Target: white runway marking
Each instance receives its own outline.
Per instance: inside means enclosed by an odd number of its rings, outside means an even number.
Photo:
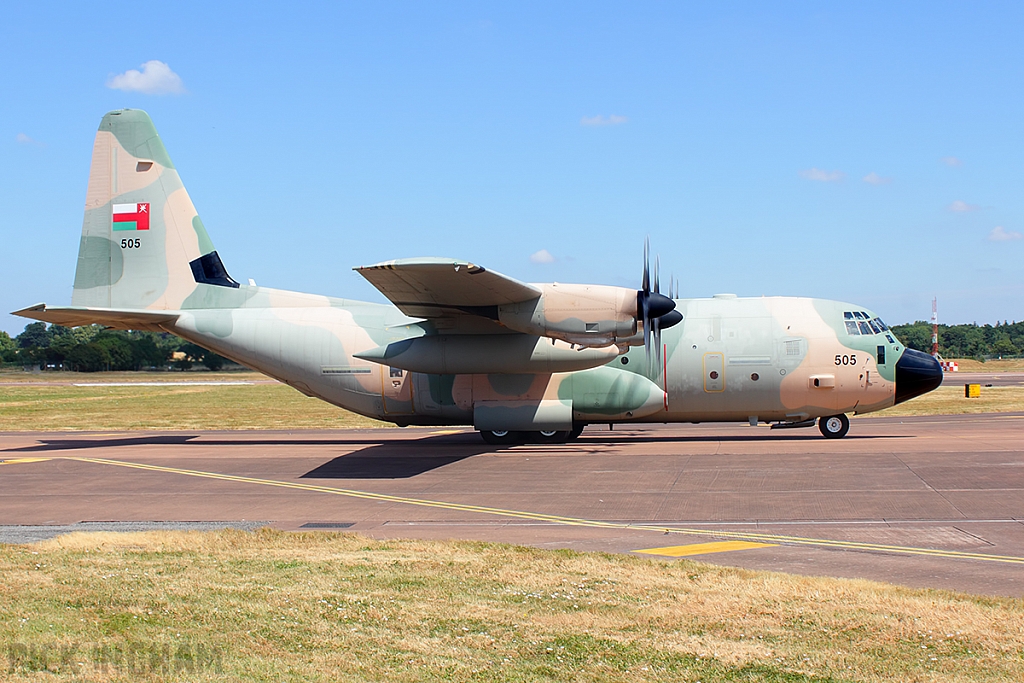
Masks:
[[[120,387],[143,386],[230,386],[253,385],[252,381],[167,381],[165,382],[118,382],[96,383],[75,383],[71,386],[82,387]]]

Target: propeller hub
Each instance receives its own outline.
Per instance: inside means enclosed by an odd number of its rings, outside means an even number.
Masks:
[[[650,292],[638,291],[638,309],[639,317],[644,317],[650,319],[658,318],[669,313],[675,309],[675,302],[668,297],[657,292]]]

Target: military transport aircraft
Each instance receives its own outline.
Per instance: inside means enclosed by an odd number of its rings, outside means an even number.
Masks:
[[[940,365],[930,356],[904,347],[877,315],[861,306],[820,299],[780,297],[741,298],[725,293],[709,298],[683,299],[661,295],[656,267],[652,283],[646,250],[641,289],[557,283],[527,284],[466,261],[442,258],[403,259],[355,268],[395,305],[368,303],[242,284],[228,274],[148,115],[141,110],[118,110],[103,116],[95,141],[71,307],[31,306],[15,314],[64,326],[99,324],[116,329],[166,331],[277,379],[304,393],[360,414],[401,425],[473,425],[489,443],[560,442],[576,438],[588,423],[744,421],[782,427],[818,426],[824,437],[841,438],[850,429],[847,414],[877,411],[934,389],[943,380]]]

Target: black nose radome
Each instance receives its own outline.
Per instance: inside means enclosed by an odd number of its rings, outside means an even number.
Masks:
[[[939,362],[932,356],[922,352],[906,348],[903,354],[895,366],[895,403],[898,404],[933,390],[942,383],[943,373]]]

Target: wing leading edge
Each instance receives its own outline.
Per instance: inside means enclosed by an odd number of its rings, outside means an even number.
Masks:
[[[470,314],[497,320],[497,306],[528,301],[541,297],[542,291],[538,288],[466,261],[441,258],[417,258],[388,261],[355,269],[406,315],[428,319],[447,317],[460,314]]]

